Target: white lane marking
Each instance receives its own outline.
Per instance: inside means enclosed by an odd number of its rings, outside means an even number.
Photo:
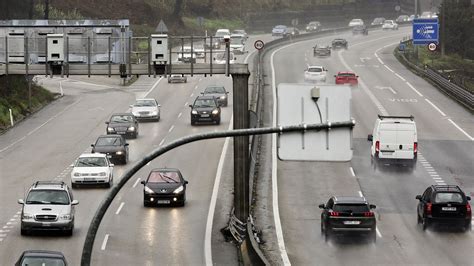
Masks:
[[[442,178],[438,177],[433,177],[434,180],[442,180]]]
[[[445,116],[447,115],[443,112],[442,112],[440,108],[439,108],[433,103],[429,100],[425,98],[426,101],[434,108],[443,116]]]
[[[218,165],[211,198],[210,205],[207,218],[205,233],[205,241],[204,245],[205,261],[207,266],[213,266],[211,239],[213,223],[214,216],[218,193],[224,165],[225,158],[228,148],[230,139],[228,136],[225,141],[221,154]],[[229,125],[228,130],[231,130],[233,126],[233,117],[232,115]]]
[[[391,68],[386,65],[384,65],[385,69],[386,67],[390,72],[395,73]]]
[[[165,139],[161,139],[163,140],[159,143],[159,147],[160,146],[164,143]]]
[[[291,265],[285,246],[280,217],[279,208],[278,190],[277,173],[277,135],[273,134],[272,137],[272,204],[274,220],[278,246],[282,261],[285,266]],[[279,48],[272,52],[270,60],[271,71],[272,75],[272,92],[273,106],[272,123],[273,127],[276,127],[277,121],[277,101],[276,80],[274,62],[274,56],[277,52],[294,44],[290,44]]]
[[[434,178],[439,178],[439,175],[437,174],[431,174],[430,176]]]
[[[189,103],[187,102],[183,105],[186,107],[187,107]]]
[[[133,185],[132,188],[135,188],[137,186],[141,179],[139,178],[137,178],[137,179]]]
[[[381,238],[382,238],[382,235],[377,226],[376,228],[376,232],[378,237]]]
[[[406,84],[414,91],[421,97],[423,97],[423,95],[411,84],[407,81]]]
[[[355,177],[355,173],[352,167],[350,167],[350,171],[352,176]]]
[[[358,194],[361,196],[359,197],[364,197],[362,192],[360,191],[358,191]]]
[[[182,115],[182,112],[180,112],[178,116],[179,119]]]
[[[379,62],[383,65],[384,65],[384,62],[376,55]]]
[[[193,93],[190,95],[191,99],[194,95],[194,93]]]
[[[103,241],[101,248],[101,250],[105,250],[106,249],[107,241],[108,243],[109,234],[106,234]]]
[[[194,88],[194,90],[198,89],[198,85],[197,84]]]
[[[61,111],[55,115],[50,118],[45,122],[36,128],[31,131],[25,136],[21,137],[21,138],[2,149],[1,148],[0,153],[3,152],[12,147],[19,142],[25,139],[27,135],[28,137],[29,136],[41,128],[54,119],[61,115],[67,110],[71,107],[78,103],[81,99],[78,99],[78,100],[66,107]]]
[[[145,99],[158,85],[163,78],[164,77],[160,77],[150,89],[144,96]]]
[[[474,138],[471,136],[460,127],[452,120],[450,119],[447,120],[450,122],[459,130],[464,134],[472,141],[474,140]]]
[[[170,132],[174,129],[174,125],[172,125],[168,132]]]
[[[123,207],[125,203],[123,202],[122,201],[118,208],[115,214],[118,215]]]
[[[401,80],[406,81],[406,79],[397,73],[394,74],[401,79]]]
[[[438,183],[438,185],[448,185],[445,183]]]

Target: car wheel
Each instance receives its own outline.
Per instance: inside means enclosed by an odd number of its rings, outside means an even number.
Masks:
[[[417,224],[421,224],[422,223],[422,219],[418,213],[417,215]]]
[[[220,121],[221,122],[219,117],[217,121],[216,119],[216,125],[220,125]]]
[[[324,232],[325,242],[326,242],[330,239],[331,235],[330,231],[326,228]]]
[[[195,121],[191,120],[191,125],[195,125]]]
[[[73,234],[73,226],[72,228],[65,230],[64,233],[66,236],[72,236]]]
[[[150,207],[151,206],[148,202],[144,201],[143,204],[144,207]]]
[[[20,231],[21,235],[29,235],[30,233],[30,231],[25,229],[21,228],[21,233]]]
[[[373,243],[377,243],[376,242],[377,237],[375,229],[370,233],[370,237]]]
[[[125,155],[122,159],[122,164],[127,164],[128,158],[127,160],[127,155]]]
[[[108,183],[106,183],[106,187],[109,188],[111,188],[113,185],[113,178],[112,177],[110,178]]]
[[[75,189],[76,188],[79,186],[75,183],[71,182],[71,188]]]
[[[161,117],[159,115],[156,120],[156,122],[159,122]]]
[[[472,225],[470,221],[469,223],[464,226],[464,231],[467,232],[472,230]]]
[[[427,218],[423,218],[422,221],[422,228],[424,232],[428,227],[429,225],[429,223]]]
[[[322,235],[324,232],[324,226],[322,221],[320,225],[321,233]]]

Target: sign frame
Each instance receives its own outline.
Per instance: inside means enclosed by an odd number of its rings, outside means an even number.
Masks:
[[[412,29],[413,43],[415,45],[427,45],[431,43],[439,44],[439,22],[437,18],[431,18],[429,19],[413,19],[413,25]]]

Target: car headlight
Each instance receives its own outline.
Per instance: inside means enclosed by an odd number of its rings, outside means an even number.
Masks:
[[[158,111],[154,110],[156,111],[152,111],[151,114],[152,115],[157,115],[158,113]]]
[[[178,194],[182,192],[184,190],[184,186],[181,185],[181,186],[174,190],[173,192],[174,194]]]
[[[61,220],[71,220],[71,215],[69,214],[64,214],[59,217]]]
[[[109,132],[113,132],[114,130],[114,128],[110,127],[108,127],[107,130]]]
[[[81,173],[75,172],[74,175],[76,177],[80,177],[81,175]]]
[[[219,111],[218,109],[214,109],[212,112],[212,114],[216,115],[217,113],[218,115]]]
[[[117,155],[121,155],[125,152],[121,151],[117,151],[116,153]]]
[[[154,193],[154,191],[148,187],[146,185],[144,188],[145,193],[150,193],[150,194]]]
[[[199,113],[195,110],[191,110],[193,111],[190,113],[194,114],[198,114]]]
[[[33,219],[33,215],[27,213],[23,213],[22,215],[22,219]]]
[[[100,171],[99,176],[106,176],[106,172],[101,172]]]
[[[129,131],[135,131],[135,127],[131,126],[133,127],[129,127],[128,130]]]
[[[220,99],[226,99],[226,96],[221,96]]]

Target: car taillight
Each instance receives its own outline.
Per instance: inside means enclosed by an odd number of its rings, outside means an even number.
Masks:
[[[414,151],[415,156],[417,153],[417,142],[414,142],[414,149],[413,147]]]
[[[378,141],[376,141],[375,146],[375,151],[378,153],[380,150],[380,142]]]
[[[339,216],[339,212],[329,212],[329,215],[332,216]]]
[[[469,203],[467,203],[466,208],[466,217],[470,217],[471,215],[471,207]]]
[[[374,213],[369,211],[370,212],[364,212],[364,216],[367,217],[374,217]]]
[[[427,203],[426,206],[426,215],[431,215],[432,211],[432,203]]]

